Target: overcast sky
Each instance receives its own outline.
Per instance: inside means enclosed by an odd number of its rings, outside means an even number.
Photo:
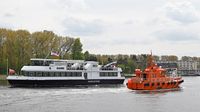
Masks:
[[[181,56],[185,55],[192,56],[200,56],[200,0],[0,0],[0,28],[7,28],[15,30],[21,29],[25,29],[31,32],[37,31],[48,30],[52,31],[59,35],[65,36],[80,37],[83,44],[84,51],[87,50],[91,53],[100,54],[137,54],[148,53],[152,50],[155,55],[176,55]]]

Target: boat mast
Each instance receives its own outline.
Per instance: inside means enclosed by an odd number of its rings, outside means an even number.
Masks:
[[[147,66],[149,67],[153,67],[155,64],[152,54],[152,51],[151,53],[148,57]]]

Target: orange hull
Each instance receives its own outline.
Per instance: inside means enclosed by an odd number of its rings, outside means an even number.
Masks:
[[[169,74],[168,75],[167,70],[157,66],[153,61],[153,59],[152,55],[150,55],[148,63],[148,67],[143,71],[139,70],[141,69],[136,69],[135,71],[136,77],[134,77],[128,80],[127,84],[127,88],[129,89],[136,90],[148,90],[163,89],[167,89],[178,88],[181,83],[185,81],[181,78],[182,77],[177,76],[176,72],[172,71],[170,72],[173,74]],[[177,69],[175,68],[174,68],[175,70]]]
[[[183,82],[185,82],[180,78],[176,78],[178,79],[172,78],[162,78],[156,79],[146,80],[142,80],[139,78],[135,77],[130,79],[129,79],[127,84],[127,88],[134,90],[151,90],[162,89],[166,89],[179,88],[179,85]]]

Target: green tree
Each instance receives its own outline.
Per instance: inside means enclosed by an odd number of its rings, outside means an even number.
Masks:
[[[87,50],[84,54],[84,58],[87,62],[89,60],[90,56],[89,52]]]
[[[72,54],[72,59],[77,60],[82,60],[83,58],[82,47],[82,43],[80,42],[80,38],[76,38],[73,45],[72,46],[72,52],[71,50]]]

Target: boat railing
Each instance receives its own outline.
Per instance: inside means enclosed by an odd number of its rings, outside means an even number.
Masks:
[[[118,70],[118,68],[108,67],[103,67],[99,69],[102,70],[113,70],[114,71]]]

